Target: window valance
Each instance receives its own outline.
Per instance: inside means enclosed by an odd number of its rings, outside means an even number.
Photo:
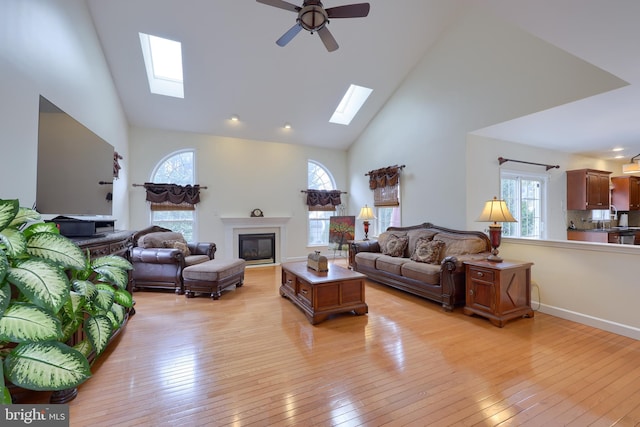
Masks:
[[[145,183],[144,187],[146,191],[146,200],[151,202],[151,210],[194,210],[196,204],[200,202],[200,185],[186,185],[184,186],[175,184],[153,183]]]
[[[394,186],[398,184],[399,177],[401,169],[405,167],[396,165],[371,171],[365,174],[369,176],[369,185],[371,190],[374,190],[379,187]]]
[[[374,191],[374,206],[399,206],[399,180],[401,171],[405,166],[394,165],[370,171],[364,175],[369,175],[369,183],[370,189]]]
[[[341,204],[341,195],[343,192],[339,190],[319,190],[309,189],[305,191],[307,195],[307,204],[310,211],[334,211],[337,206]]]

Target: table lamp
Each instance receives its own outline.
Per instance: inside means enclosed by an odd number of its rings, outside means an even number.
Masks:
[[[368,240],[369,221],[376,218],[371,207],[368,207],[365,203],[365,206],[361,208],[360,212],[357,218],[358,219],[363,221],[364,230],[365,236],[364,240]]]
[[[489,225],[489,233],[492,250],[491,255],[487,257],[487,260],[493,262],[500,262],[503,260],[498,255],[498,248],[501,242],[502,225],[498,222],[518,222],[510,213],[504,200],[498,200],[496,196],[495,198],[486,202],[484,208],[479,217],[476,221],[481,222],[492,222],[494,223]]]

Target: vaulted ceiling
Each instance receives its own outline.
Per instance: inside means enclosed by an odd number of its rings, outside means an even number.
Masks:
[[[543,40],[629,83],[621,88],[477,131],[482,135],[548,148],[603,158],[611,158],[611,147],[620,146],[629,157],[640,152],[640,57],[638,53],[640,2],[633,0],[454,0],[369,0],[371,10],[367,18],[333,19],[328,26],[340,47],[336,52],[327,52],[317,35],[302,31],[284,48],[274,42],[295,23],[296,14],[249,0],[87,0],[111,72],[129,122],[136,126],[201,133],[232,137],[345,149],[354,141],[438,38],[467,7],[480,7]],[[185,86],[184,100],[149,93],[138,35],[140,31],[182,42]],[[333,124],[327,121],[351,83],[373,88],[372,95],[349,126]],[[324,6],[328,8],[360,1],[324,0]],[[237,122],[229,120],[234,113],[241,119]],[[284,123],[290,123],[293,129],[283,129]]]

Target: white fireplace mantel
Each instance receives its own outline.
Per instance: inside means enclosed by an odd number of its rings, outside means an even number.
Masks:
[[[248,232],[248,229],[258,229],[273,228],[278,230],[276,238],[279,243],[279,247],[276,256],[276,262],[287,261],[286,246],[287,248],[286,227],[291,217],[219,217],[224,225],[225,239],[225,257],[229,258],[233,258],[237,257],[237,231],[241,229]]]

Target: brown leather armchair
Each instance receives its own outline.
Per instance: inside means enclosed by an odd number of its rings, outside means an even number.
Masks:
[[[214,243],[203,242],[193,243],[187,243],[181,234],[159,226],[153,226],[136,233],[133,237],[133,246],[131,250],[131,261],[133,266],[132,275],[133,291],[141,288],[164,289],[173,290],[178,294],[184,294],[182,271],[185,267],[207,261],[214,258],[216,247]]]

